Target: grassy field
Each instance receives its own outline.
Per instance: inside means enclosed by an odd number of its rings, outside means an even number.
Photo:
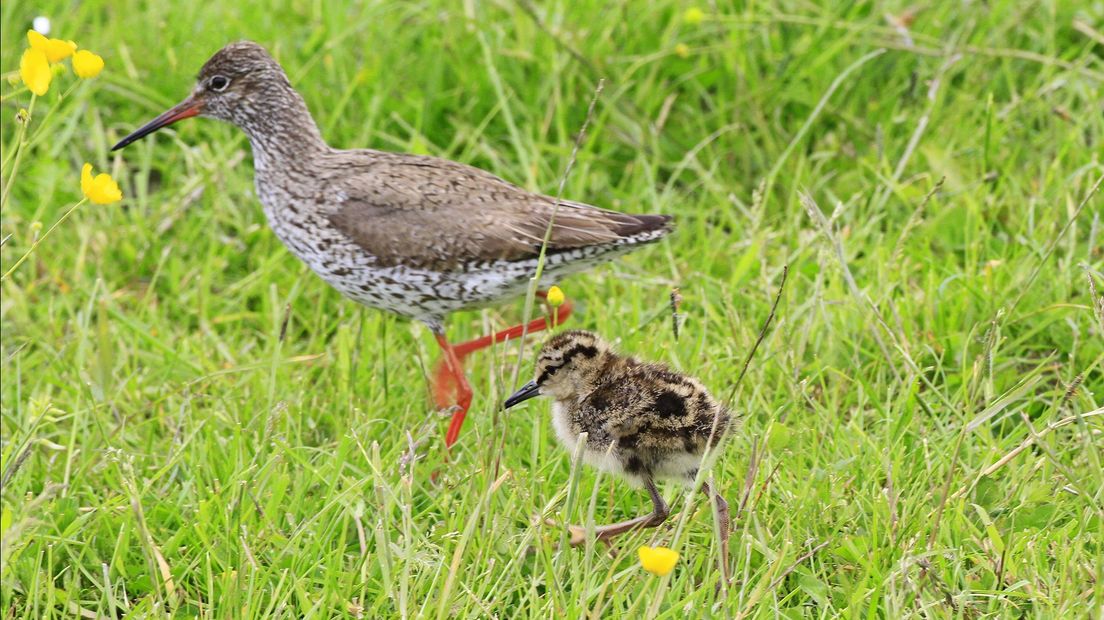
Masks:
[[[14,1],[2,4],[2,71],[15,74],[33,16],[50,16],[56,36],[102,54],[107,69],[92,81],[60,74],[21,134],[15,113],[31,101],[21,84],[2,83],[4,272],[80,198],[79,175],[85,161],[119,180],[126,198],[116,205],[81,205],[2,285],[2,617],[8,618],[117,617],[751,617],[1100,618],[1104,607],[1104,272],[1103,173],[1104,10],[1098,2],[929,2],[913,15],[899,2],[676,3],[528,2],[281,3],[274,7],[133,1]],[[631,352],[695,373],[722,398],[731,391],[789,264],[777,315],[732,402],[744,423],[710,474],[734,507],[730,588],[718,593],[719,557],[710,511],[700,495],[667,486],[675,516],[670,526],[602,546],[558,551],[559,529],[533,526],[533,516],[600,523],[637,515],[649,506],[645,493],[573,465],[554,439],[543,400],[503,413],[497,404],[530,374],[535,338],[471,358],[475,403],[457,451],[443,464],[444,417],[430,406],[427,379],[438,353],[428,329],[346,301],[307,270],[271,234],[254,194],[248,143],[236,129],[207,120],[189,120],[116,154],[109,145],[186,95],[202,62],[223,44],[243,37],[263,43],[283,62],[332,145],[427,153],[471,163],[531,189],[555,193],[599,78],[607,80],[564,195],[619,210],[674,214],[680,227],[671,240],[560,284],[581,309],[569,324],[597,330]],[[520,320],[522,301],[452,317],[449,337],[463,340]],[[674,573],[660,579],[641,571],[635,553],[640,544],[666,544],[682,554]],[[671,333],[671,287],[682,291],[680,338]]]

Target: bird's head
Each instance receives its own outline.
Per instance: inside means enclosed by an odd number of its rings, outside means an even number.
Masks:
[[[521,388],[505,401],[504,407],[508,408],[531,398],[544,395],[557,399],[567,399],[574,395],[586,395],[599,383],[608,364],[607,355],[611,353],[610,345],[594,333],[580,330],[562,332],[550,339],[542,348],[537,358],[535,370],[535,379]]]
[[[259,44],[248,41],[230,43],[218,51],[202,66],[191,94],[178,104],[135,131],[114,146],[112,150],[118,150],[164,127],[186,118],[201,116],[230,122],[246,130],[287,101],[289,94],[293,100],[298,99],[279,63]]]

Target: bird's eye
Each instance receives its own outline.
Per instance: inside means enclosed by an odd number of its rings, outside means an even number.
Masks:
[[[549,360],[543,365],[543,369],[536,380],[536,384],[540,385],[549,379],[559,371],[563,366],[562,362]]]
[[[229,85],[230,81],[227,77],[220,75],[215,75],[209,82],[209,89],[216,92],[223,92]]]

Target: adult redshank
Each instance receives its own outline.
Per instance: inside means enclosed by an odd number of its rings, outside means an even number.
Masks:
[[[544,318],[453,346],[445,337],[444,318],[450,313],[522,295],[535,273],[542,241],[551,224],[542,286],[663,237],[673,229],[670,216],[624,214],[528,192],[485,171],[464,164],[438,158],[365,149],[345,150],[328,147],[305,103],[280,66],[261,45],[241,41],[222,48],[203,65],[190,96],[114,145],[116,151],[174,122],[197,115],[231,122],[247,134],[253,150],[256,190],[270,226],[285,245],[326,282],[357,302],[424,322],[435,335],[444,355],[435,375],[433,391],[439,407],[456,404],[446,436],[446,446],[454,445],[473,397],[462,366],[463,358],[478,349],[548,327]],[[559,307],[557,320],[566,319],[570,304]]]

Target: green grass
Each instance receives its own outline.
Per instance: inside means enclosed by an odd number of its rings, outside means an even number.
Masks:
[[[1101,176],[1104,13],[1095,2],[926,2],[911,27],[912,46],[885,20],[907,3],[839,2],[828,8],[800,0],[709,6],[700,25],[683,20],[684,3],[517,2],[283,3],[278,7],[120,1],[3,3],[1,69],[16,70],[32,16],[49,15],[56,35],[103,54],[108,68],[58,101],[74,77],[64,74],[35,107],[18,173],[12,176],[17,111],[30,95],[3,84],[3,181],[12,185],[2,224],[4,270],[79,197],[79,166],[87,160],[120,180],[126,199],[112,206],[82,205],[2,286],[3,617],[564,617],[1099,617],[1104,611],[1104,424],[1104,304],[1092,300],[1104,290]],[[427,379],[438,353],[426,328],[347,302],[309,272],[273,237],[253,193],[248,142],[232,127],[194,119],[113,155],[108,146],[185,95],[201,63],[222,44],[243,37],[265,43],[289,70],[331,143],[434,154],[478,165],[531,189],[555,192],[599,77],[608,80],[564,194],[619,210],[674,214],[680,227],[669,241],[562,284],[581,309],[570,325],[596,329],[628,351],[695,373],[720,396],[728,395],[771,304],[784,264],[791,270],[774,325],[734,397],[743,425],[711,473],[734,508],[730,591],[717,594],[718,550],[707,505],[672,486],[673,527],[628,537],[607,549],[554,550],[560,532],[530,525],[538,512],[559,520],[613,521],[647,510],[646,494],[572,463],[555,442],[544,401],[502,413],[495,407],[530,370],[536,339],[475,356],[468,365],[477,396],[458,450],[442,465],[444,418],[429,406]],[[519,320],[522,302],[452,317],[449,336],[462,340]],[[642,573],[634,554],[640,544],[669,544],[683,556],[671,577]],[[673,338],[667,298],[675,285],[684,297],[682,337]]]

